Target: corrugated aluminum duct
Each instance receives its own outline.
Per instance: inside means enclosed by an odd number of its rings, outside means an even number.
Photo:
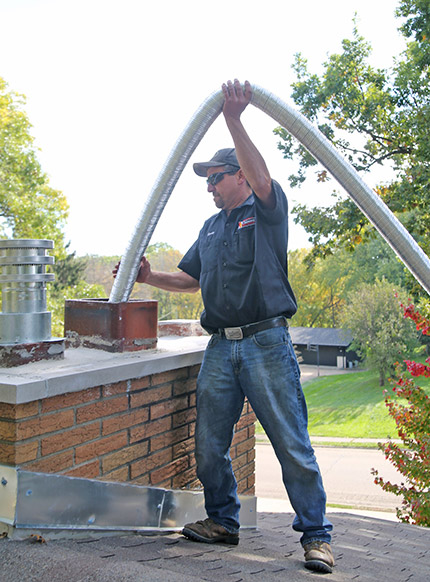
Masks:
[[[385,204],[362,180],[351,164],[342,157],[320,131],[314,126],[300,113],[275,96],[259,86],[253,85],[252,104],[263,111],[286,129],[331,173],[392,248],[424,289],[430,294],[430,260],[403,226]],[[141,257],[144,253],[166,203],[182,171],[192,154],[212,123],[221,112],[224,98],[221,90],[211,95],[201,106],[193,117],[173,149],[155,184],[121,262],[121,266],[108,301],[115,302],[127,301],[132,290],[137,274]]]
[[[110,294],[109,301],[115,303],[126,302],[130,295],[139,269],[140,261],[147,247],[164,208],[182,172],[195,149],[222,110],[223,95],[220,90],[207,98],[193,116],[173,148],[156,181],[149,196],[131,239],[121,260],[120,267]]]

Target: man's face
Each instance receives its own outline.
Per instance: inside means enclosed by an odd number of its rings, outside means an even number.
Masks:
[[[228,211],[237,206],[240,195],[240,191],[238,187],[237,176],[236,174],[226,174],[220,177],[220,181],[213,185],[209,183],[207,187],[208,192],[212,193],[214,202],[217,208]],[[225,172],[225,167],[214,167],[207,170],[207,177],[208,177],[214,174]]]

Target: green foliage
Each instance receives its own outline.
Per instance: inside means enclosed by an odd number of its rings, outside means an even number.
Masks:
[[[384,386],[387,374],[393,372],[395,362],[418,346],[417,335],[414,328],[409,321],[404,318],[394,297],[394,291],[391,284],[384,281],[377,281],[374,285],[363,284],[350,294],[347,306],[343,313],[342,319],[343,327],[352,331],[354,339],[351,346],[366,362],[371,367],[377,370],[379,374],[380,386]]]
[[[390,183],[378,185],[376,191],[403,223],[427,253],[430,249],[430,244],[427,234],[430,228],[430,134],[428,130],[430,118],[430,49],[429,44],[430,12],[427,0],[402,0],[397,11],[398,15],[407,18],[400,30],[409,41],[405,52],[396,59],[392,68],[386,70],[376,69],[369,64],[370,46],[359,34],[355,26],[352,39],[342,41],[342,53],[330,55],[324,65],[323,73],[319,76],[308,72],[306,59],[301,55],[297,55],[293,66],[297,79],[293,86],[292,97],[302,113],[315,123],[331,142],[351,163],[360,172],[366,175],[374,166],[385,165],[390,171]],[[309,209],[300,204],[292,211],[297,213],[296,220],[304,226],[312,239],[314,256],[327,256],[339,247],[352,249],[376,236],[375,230],[352,201],[335,194],[336,200],[329,208]],[[279,147],[285,158],[298,159],[298,169],[290,179],[292,186],[299,186],[306,178],[308,169],[316,166],[316,160],[290,137],[284,129],[279,128],[274,131],[281,139]],[[317,173],[319,183],[330,179],[326,171],[320,168]],[[408,278],[407,283],[413,293],[418,291]]]
[[[67,254],[64,258],[56,261],[54,269],[55,273],[55,279],[52,285],[52,289],[57,292],[65,288],[78,285],[82,278],[86,268],[86,260],[83,258],[77,258],[75,252]],[[66,244],[66,251],[70,245]]]
[[[31,125],[24,110],[25,98],[9,90],[6,82],[0,77],[0,238],[50,239],[54,241],[54,248],[51,254],[55,257],[55,264],[52,269],[55,274],[55,281],[47,285],[47,303],[52,316],[52,335],[58,337],[64,336],[64,298],[100,297],[104,295],[102,288],[97,285],[88,285],[81,280],[85,269],[85,260],[76,258],[75,253],[68,253],[68,245],[65,244],[63,231],[68,214],[68,206],[65,196],[59,191],[51,188],[47,175],[43,172],[37,157],[37,152],[31,132]]]
[[[62,193],[50,187],[48,178],[43,172],[37,157],[37,151],[34,145],[34,140],[30,133],[31,125],[24,111],[25,98],[9,90],[5,81],[0,76],[0,211],[1,215],[0,230],[0,238],[19,238],[52,239],[55,245],[53,253],[58,260],[66,256],[63,228],[68,214],[68,205],[66,199]]]
[[[112,271],[115,266],[120,260],[120,256],[109,256],[87,255],[85,257],[81,257],[81,260],[85,262],[85,269],[83,274],[83,278],[87,284],[94,285],[101,285],[103,288],[103,295],[106,299],[109,297],[112,287],[114,279],[113,278]]]
[[[387,122],[391,119],[390,115],[395,111],[395,104],[389,92],[388,82],[385,71],[373,69],[367,62],[371,49],[355,27],[352,40],[345,39],[342,43],[343,53],[330,55],[324,66],[325,70],[321,78],[307,71],[307,62],[300,54],[296,55],[293,66],[297,79],[293,86],[292,97],[304,115],[317,124],[322,133],[340,149],[357,170],[369,170],[371,166],[385,158],[387,154],[392,155],[386,139],[388,132]],[[307,167],[316,165],[316,160],[291,140],[279,145],[285,157],[299,156],[301,168],[303,178]],[[347,134],[357,134],[361,135],[361,144],[352,144]],[[284,138],[283,132],[278,129],[274,132]]]
[[[397,516],[401,521],[423,526],[430,527],[430,399],[423,389],[416,385],[412,379],[398,369],[398,378],[393,387],[393,394],[386,393],[385,401],[390,417],[395,421],[398,435],[403,444],[396,443],[391,440],[384,444],[380,444],[379,448],[384,451],[386,457],[396,468],[405,480],[400,484],[394,484],[380,477],[377,470],[372,470],[375,477],[375,483],[381,486],[384,490],[403,497],[402,506],[397,509]],[[430,320],[420,316],[410,305],[405,311],[405,316],[409,317],[414,320],[418,329],[427,335],[430,335]],[[430,366],[412,361],[406,361],[408,372],[413,376],[430,377]],[[430,364],[430,357],[425,361]]]
[[[101,298],[105,297],[104,290],[102,286],[95,284],[88,284],[81,279],[74,285],[52,290],[48,285],[47,300],[47,309],[51,312],[52,328],[52,337],[64,337],[64,311],[65,299],[86,299]]]
[[[299,249],[294,251],[290,251],[288,256],[289,272],[289,279],[295,293],[298,305],[298,310],[294,317],[293,324],[297,326],[312,327],[339,327],[340,323],[339,317],[341,309],[344,304],[344,297],[345,281],[347,273],[343,270],[343,264],[339,261],[339,257],[330,257],[331,260],[323,261],[319,259],[307,264],[306,259],[309,255],[309,251],[305,249]]]
[[[342,248],[336,250],[325,259],[315,256],[307,249],[302,249],[289,252],[289,278],[297,299],[299,308],[293,320],[294,326],[315,327],[342,327],[341,313],[347,304],[349,293],[362,283],[373,284],[379,279],[385,279],[398,288],[402,287],[405,277],[404,268],[393,252],[379,236],[365,245],[360,245],[351,252]]]

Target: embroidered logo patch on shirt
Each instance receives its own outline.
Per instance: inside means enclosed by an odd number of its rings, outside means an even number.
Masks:
[[[238,222],[238,229],[240,229],[245,228],[250,226],[254,226],[256,221],[255,218],[256,217],[249,217],[245,219]]]

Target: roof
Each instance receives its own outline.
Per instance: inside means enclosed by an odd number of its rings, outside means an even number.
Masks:
[[[293,344],[304,345],[311,345],[346,347],[349,346],[353,338],[351,330],[344,330],[340,328],[328,328],[290,327],[290,333]]]
[[[291,525],[295,515],[291,513],[259,513],[258,528],[241,530],[239,546],[196,543],[186,539],[177,533],[135,535],[106,537],[102,533],[99,537],[63,540],[50,540],[45,544],[0,539],[0,559],[2,580],[17,582],[28,580],[43,582],[61,582],[65,580],[72,582],[124,582],[148,580],[155,582],[282,582],[289,580],[308,582],[324,579],[303,569],[303,551],[299,542],[299,534],[292,531]],[[337,564],[326,582],[396,582],[429,580],[430,529],[379,519],[344,513],[340,510],[329,515],[335,529],[333,551]]]

